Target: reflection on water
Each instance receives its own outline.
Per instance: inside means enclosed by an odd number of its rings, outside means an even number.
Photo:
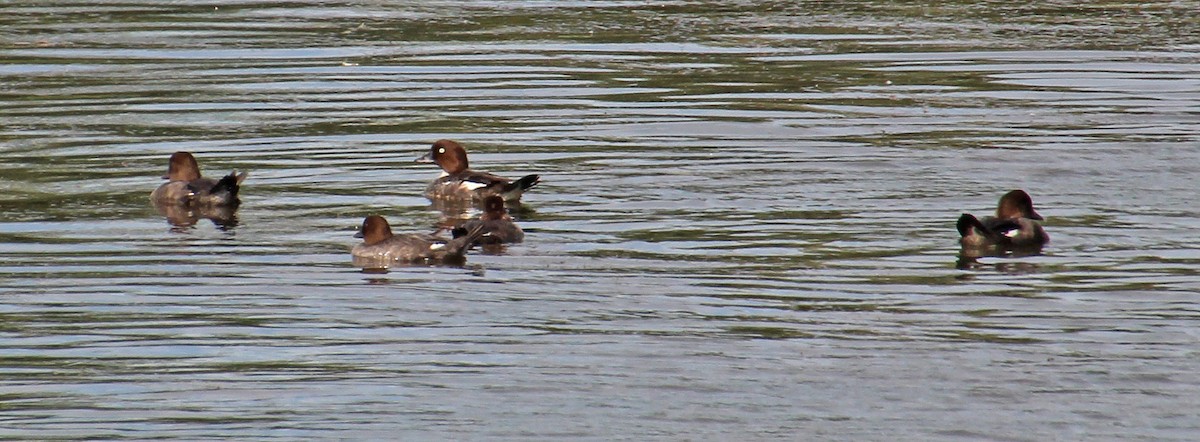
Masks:
[[[236,227],[238,221],[236,214],[237,207],[223,206],[194,206],[170,204],[161,204],[155,203],[154,206],[158,213],[166,218],[167,222],[183,231],[193,226],[201,219],[210,220],[220,231]]]
[[[991,269],[1005,273],[1035,273],[1039,271],[1039,265],[1035,262],[1009,261],[980,262],[981,258],[989,257],[1008,258],[1020,258],[1033,257],[1041,254],[1041,248],[1036,250],[1014,251],[999,249],[993,250],[963,249],[958,256],[955,268],[962,270],[987,270]]]
[[[879,439],[1140,439],[1193,439],[1199,380],[1194,348],[1200,254],[1194,178],[1200,175],[1200,73],[1194,5],[1183,3],[1048,5],[761,2],[291,2],[132,2],[4,2],[0,46],[0,305],[5,435],[14,439],[622,439]],[[543,181],[513,214],[527,233],[524,244],[469,253],[466,267],[416,266],[364,272],[349,259],[353,229],[367,214],[385,215],[397,232],[429,232],[478,215],[478,209],[434,207],[421,193],[437,171],[411,162],[444,137],[469,145],[472,167],[510,177],[538,171]],[[1053,242],[1036,255],[959,256],[955,218],[1013,187],[1036,194]],[[208,170],[254,170],[236,214],[162,210],[146,203],[167,154],[194,151]]]
[[[351,259],[354,266],[362,269],[364,273],[386,273],[392,268],[417,267],[439,266],[444,267],[463,267],[466,263],[465,257],[459,258],[450,257],[443,260],[430,260],[423,262],[412,262],[398,261],[394,259],[356,256],[352,256]]]

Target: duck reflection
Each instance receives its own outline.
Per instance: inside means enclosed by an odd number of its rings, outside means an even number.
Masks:
[[[1034,263],[1017,261],[1013,262],[981,263],[978,259],[986,257],[1009,258],[1017,258],[1042,255],[1042,249],[1040,245],[1035,247],[1018,248],[1014,249],[1001,247],[983,248],[965,247],[961,250],[956,263],[956,268],[960,270],[983,270],[992,269],[999,272],[1016,274],[1040,272],[1040,266]]]
[[[155,202],[154,205],[159,214],[165,217],[169,224],[181,230],[195,226],[202,219],[209,219],[220,230],[229,230],[238,225],[238,220],[236,212],[238,206],[196,206],[181,204],[167,204]]]

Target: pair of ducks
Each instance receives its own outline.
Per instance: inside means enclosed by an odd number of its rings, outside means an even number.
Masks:
[[[452,140],[439,140],[431,146],[430,152],[415,161],[436,163],[444,172],[428,186],[424,194],[434,202],[460,204],[482,204],[483,214],[477,219],[469,220],[451,231],[454,239],[444,239],[433,234],[394,234],[385,218],[376,214],[366,217],[358,234],[364,241],[351,249],[355,262],[366,267],[385,268],[394,263],[426,263],[461,264],[468,249],[475,244],[503,244],[523,242],[524,233],[506,212],[505,204],[517,204],[525,191],[539,183],[540,177],[534,173],[513,181],[487,172],[470,171],[465,148]],[[166,178],[171,181],[158,187],[150,196],[157,207],[202,211],[219,209],[234,210],[240,203],[238,192],[246,173],[232,173],[218,180],[201,177],[198,163],[189,152],[176,152],[171,157]]]
[[[474,244],[516,243],[523,240],[524,233],[506,213],[505,204],[516,204],[525,191],[539,183],[539,176],[535,174],[512,180],[484,172],[470,171],[465,148],[452,140],[439,140],[431,146],[430,152],[416,161],[436,163],[444,172],[426,187],[425,196],[434,202],[482,203],[483,213],[480,218],[468,221],[452,231],[453,239],[448,240],[429,234],[393,234],[389,224],[381,215],[371,215],[364,219],[359,235],[365,241],[352,249],[353,257],[384,265],[392,262],[427,263],[461,263],[467,250]],[[973,252],[988,251],[999,253],[1015,250],[1037,251],[1050,240],[1039,222],[1044,219],[1034,209],[1031,197],[1024,190],[1009,191],[1000,199],[995,215],[979,218],[967,213],[962,214],[957,223],[962,248]],[[236,208],[239,203],[237,192],[247,173],[232,173],[218,180],[201,177],[197,162],[189,152],[177,152],[171,156],[167,177],[170,181],[156,189],[150,197],[158,205],[203,209],[216,207]]]

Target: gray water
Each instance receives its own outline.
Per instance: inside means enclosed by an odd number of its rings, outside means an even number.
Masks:
[[[0,437],[5,439],[466,440],[1194,440],[1200,429],[1200,226],[1196,196],[1200,171],[1200,25],[1197,2],[987,4],[864,2],[491,2],[29,1],[0,2]],[[384,214],[396,231],[430,232],[444,217],[420,194],[438,170],[412,161],[440,137],[465,143],[474,168],[514,177],[542,173],[518,217],[527,241],[494,254],[472,253],[465,267],[409,267],[367,274],[351,264],[354,229],[366,214]],[[147,201],[172,151],[194,151],[207,175],[249,170],[236,225],[171,225]],[[1039,256],[985,258],[960,271],[954,221],[962,211],[985,215],[1013,187],[1031,192],[1052,240]]]

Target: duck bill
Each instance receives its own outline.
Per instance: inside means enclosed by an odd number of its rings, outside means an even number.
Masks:
[[[1028,218],[1031,219],[1041,221],[1045,219],[1039,214],[1035,211],[1031,210],[1029,214],[1028,213]]]
[[[362,231],[358,231],[354,236],[354,238],[358,238],[360,239],[364,237],[363,233]]]
[[[426,153],[426,154],[418,158],[414,159],[414,162],[419,163],[432,163],[434,162],[431,157],[431,153]]]

